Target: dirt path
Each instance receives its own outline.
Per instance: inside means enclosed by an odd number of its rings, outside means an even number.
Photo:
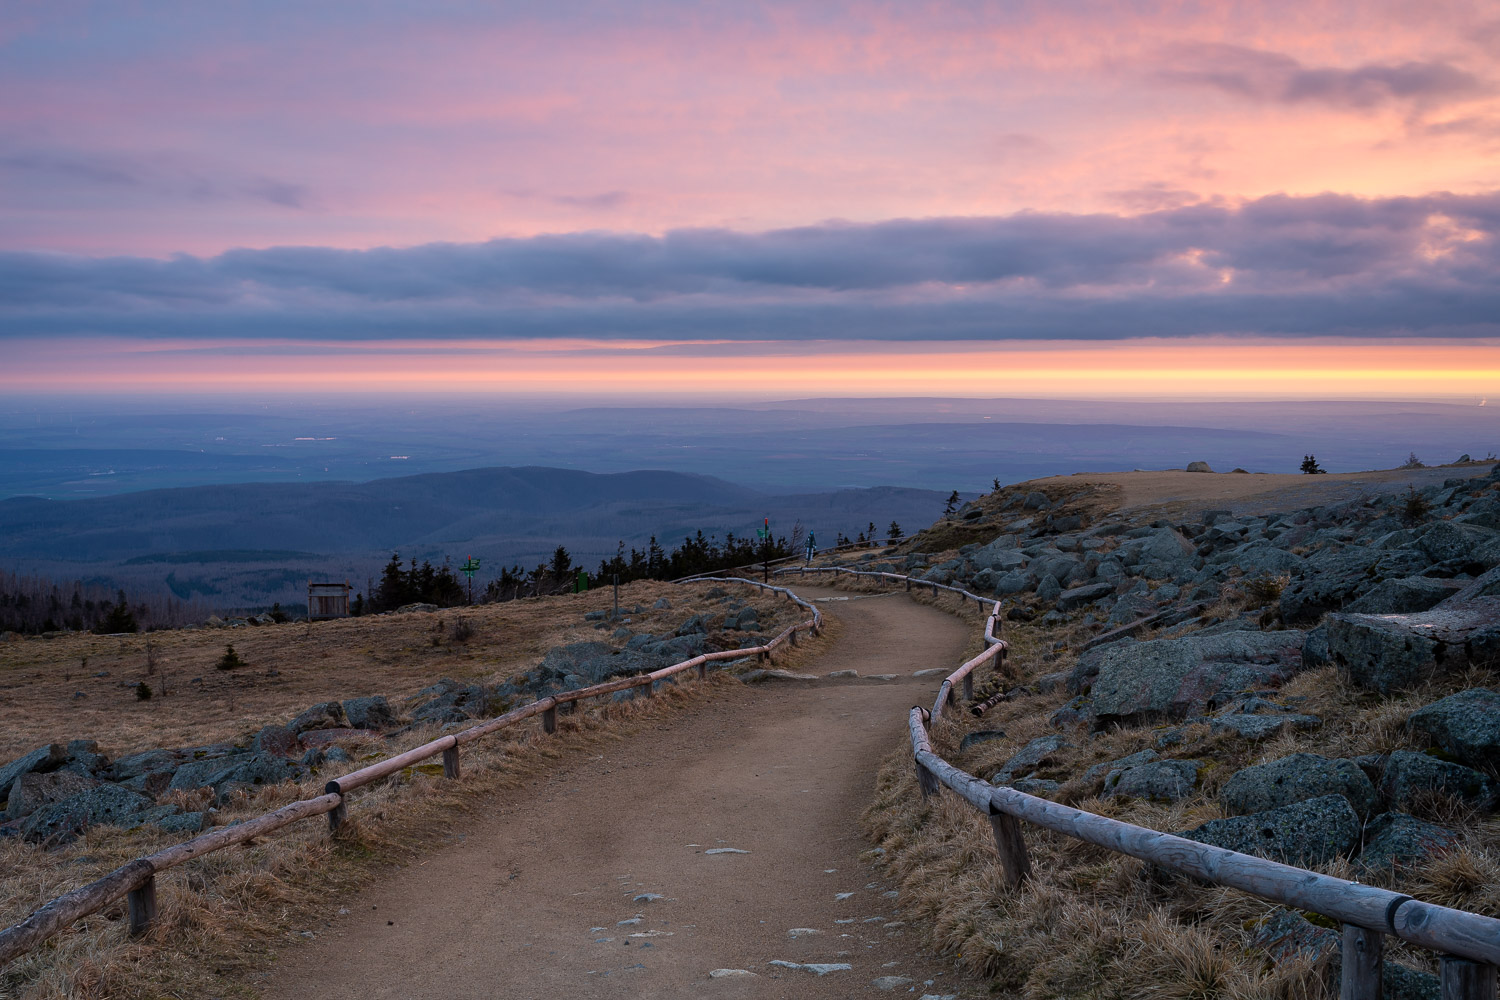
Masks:
[[[901,735],[906,708],[932,697],[934,678],[911,679],[917,669],[957,666],[971,634],[961,620],[897,595],[824,604],[845,626],[835,649],[800,669],[823,674],[844,669],[901,675],[897,681],[828,682],[751,688],[622,743],[597,760],[563,770],[486,806],[455,841],[358,899],[308,946],[289,950],[259,984],[268,998],[727,998],[879,996],[878,977],[906,976],[895,994],[980,996],[983,990],[960,982],[948,964],[920,953],[913,933],[900,927],[899,901],[860,854],[866,847],[857,827],[879,761]],[[853,969],[823,974],[768,965],[777,959],[800,963],[849,963]],[[743,969],[756,975],[709,978],[716,969]],[[839,592],[798,588],[809,596],[835,597]]]

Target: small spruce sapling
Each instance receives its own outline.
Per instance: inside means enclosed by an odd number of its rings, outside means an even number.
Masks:
[[[233,645],[226,645],[226,651],[216,664],[217,669],[225,671],[237,669],[246,665],[245,661],[241,659],[234,649]]]
[[[959,491],[953,490],[947,500],[943,512],[945,516],[950,516],[954,514],[960,501]]]
[[[1409,527],[1413,527],[1425,521],[1431,511],[1431,505],[1425,496],[1417,492],[1413,486],[1409,486],[1407,495],[1403,499],[1401,514],[1402,521]]]
[[[1327,470],[1321,469],[1314,455],[1306,455],[1301,464],[1300,469],[1303,474],[1324,474]]]

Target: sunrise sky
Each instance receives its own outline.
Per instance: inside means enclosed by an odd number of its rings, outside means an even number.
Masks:
[[[386,390],[591,394],[1436,397],[1481,399],[1500,391],[1500,11],[1488,3],[639,3],[20,3],[0,7],[0,383],[3,391]]]

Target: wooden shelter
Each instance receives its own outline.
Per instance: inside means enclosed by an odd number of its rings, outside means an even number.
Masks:
[[[308,588],[308,620],[321,620],[348,617],[350,613],[349,602],[350,585],[347,581],[340,583],[323,582],[321,583],[309,581]]]

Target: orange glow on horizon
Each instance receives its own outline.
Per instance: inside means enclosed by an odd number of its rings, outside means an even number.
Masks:
[[[308,393],[469,393],[637,396],[712,394],[765,397],[789,395],[866,396],[924,395],[1080,398],[1375,398],[1486,397],[1500,390],[1500,340],[1399,343],[1201,339],[1146,341],[892,344],[868,342],[690,343],[566,341],[279,343],[272,341],[176,344],[102,340],[22,344],[0,378],[0,388],[18,392],[106,391],[119,393],[229,391]]]

